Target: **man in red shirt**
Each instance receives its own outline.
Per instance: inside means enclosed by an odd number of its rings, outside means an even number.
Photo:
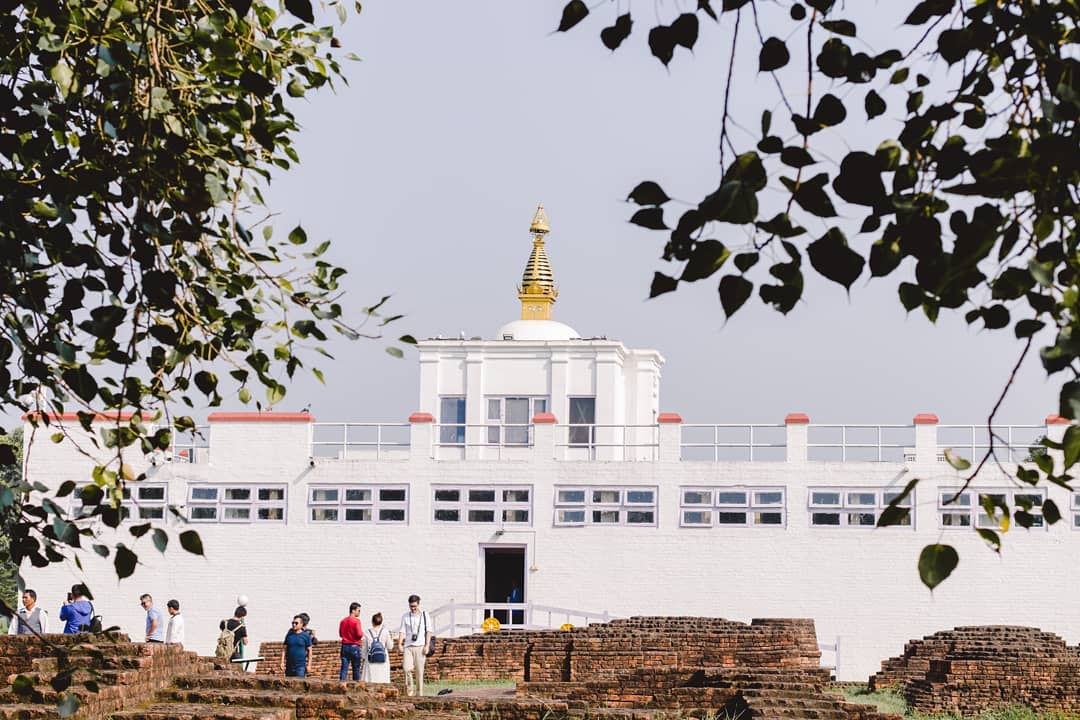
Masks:
[[[353,601],[349,607],[349,615],[342,619],[339,625],[339,634],[341,641],[341,659],[340,680],[344,682],[347,678],[347,673],[350,663],[352,664],[352,679],[357,682],[360,678],[361,668],[361,645],[363,637],[363,632],[360,619],[361,604]]]

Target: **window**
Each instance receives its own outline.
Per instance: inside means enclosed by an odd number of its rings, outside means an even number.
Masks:
[[[622,525],[655,526],[657,509],[657,489],[653,487],[556,487],[555,502],[555,526],[589,525]]]
[[[547,412],[548,402],[547,398],[537,397],[488,397],[487,402],[487,410],[486,419],[488,444],[499,445],[528,445],[532,418],[535,414]]]
[[[439,440],[441,444],[454,445],[465,445],[465,397],[442,397],[440,401],[440,435]]]
[[[367,485],[340,485],[336,486],[314,486],[309,489],[308,504],[308,518],[314,523],[407,523],[407,487],[402,485],[383,486]]]
[[[724,526],[739,527],[762,526],[783,527],[785,523],[785,492],[783,488],[727,487],[681,488],[680,521],[681,527],[715,527]]]
[[[167,512],[167,483],[144,482],[127,483],[122,490],[121,515],[125,519],[152,520],[165,521]],[[95,485],[85,485],[71,494],[71,514],[76,517],[83,513],[86,505],[97,505],[107,502],[101,490]]]
[[[1071,502],[1073,522],[1072,525],[1073,529],[1080,529],[1080,493],[1073,493],[1071,497]]]
[[[1031,527],[1045,527],[1042,508],[1045,498],[1045,489],[1023,488],[988,489],[970,488],[965,490],[944,488],[939,491],[938,505],[939,523],[942,528],[962,528],[999,529],[1008,512],[1026,511],[1031,517]],[[1080,527],[1077,522],[1074,518],[1074,527]],[[1075,495],[1073,502],[1076,508]],[[989,505],[991,512],[986,511]]]
[[[875,528],[882,511],[901,494],[899,490],[857,487],[859,488],[810,488],[809,499],[810,526],[827,527]],[[911,512],[915,493],[911,493],[897,506],[908,509],[908,515],[895,525],[912,527],[913,523]]]
[[[595,397],[570,397],[569,402],[569,444],[573,446],[592,446],[595,442]]]
[[[506,524],[531,525],[531,487],[498,487],[494,486],[462,487],[436,486],[434,490],[433,515],[434,520],[441,523]]]
[[[286,485],[263,486],[241,485],[193,485],[189,487],[188,506],[188,519],[193,522],[247,523],[252,522],[284,522],[286,518]]]

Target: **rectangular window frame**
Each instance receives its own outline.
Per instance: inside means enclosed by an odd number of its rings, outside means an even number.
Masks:
[[[380,525],[409,525],[409,485],[401,483],[381,484],[343,484],[319,483],[308,487],[306,519],[308,524],[321,525],[332,525],[336,524],[349,525],[371,524]],[[313,516],[316,510],[336,510],[335,519],[317,519]],[[381,497],[384,491],[404,492],[404,500],[386,500]],[[369,514],[367,519],[347,519],[349,510],[367,510]],[[396,511],[403,511],[403,519],[383,519],[383,511]],[[367,491],[367,499],[349,499],[349,491]],[[316,493],[326,493],[332,491],[336,493],[335,499],[316,499]]]
[[[549,396],[514,395],[495,396],[485,396],[485,422],[486,428],[485,441],[487,445],[506,447],[531,447],[533,443],[532,419],[536,414],[549,412],[550,400]],[[512,400],[523,400],[529,403],[528,416],[525,423],[506,423],[507,414],[506,403]]]
[[[937,505],[938,527],[947,531],[978,529],[1000,530],[1000,524],[989,519],[982,508],[981,500],[984,495],[1001,495],[1013,513],[1019,507],[1014,499],[1018,496],[1039,496],[1039,502],[1028,511],[1035,519],[1029,530],[1047,531],[1048,526],[1039,508],[1047,501],[1046,488],[1025,487],[995,488],[976,486],[965,488],[961,493],[961,488],[939,488]],[[960,495],[955,503],[945,504],[946,500],[956,495],[959,491]],[[1073,524],[1074,529],[1080,529],[1075,518]]]
[[[786,501],[787,497],[786,488],[781,486],[740,486],[680,486],[679,491],[679,523],[681,528],[749,528],[784,529],[787,525]],[[721,514],[736,514],[742,512],[745,520],[741,523],[720,522]],[[780,513],[780,523],[758,522],[762,513],[776,513]],[[766,493],[780,493],[779,502],[761,502],[758,496]],[[688,519],[689,513],[708,513],[708,522],[693,522]],[[705,501],[696,503],[687,501],[687,494],[703,495]],[[734,502],[730,495],[741,494],[744,502]]]
[[[169,495],[167,482],[141,481],[126,483],[123,489],[123,498],[121,504],[121,510],[124,521],[157,521],[164,522],[168,519]],[[78,516],[84,508],[81,498],[82,484],[70,495],[69,511],[72,517]],[[162,499],[152,499],[140,497],[146,490],[162,490]]]
[[[844,486],[821,486],[808,488],[807,499],[807,510],[810,529],[821,529],[872,530],[876,528],[882,512],[889,506],[890,501],[902,492],[900,488],[888,487]],[[894,529],[900,531],[915,531],[914,509],[915,505],[915,490],[898,506],[909,510],[906,522],[889,526],[881,529]],[[838,494],[838,502],[815,502],[815,494],[826,495]],[[817,522],[818,516],[837,520],[834,522]],[[873,496],[873,503],[868,502],[866,496]]]
[[[288,519],[288,504],[289,490],[287,484],[277,483],[192,483],[188,485],[186,514],[188,522],[200,524],[286,524]],[[228,490],[242,489],[248,491],[248,500],[228,499]],[[214,500],[195,498],[196,489],[212,489],[216,491]],[[195,508],[214,509],[214,518],[195,518],[193,512]],[[280,518],[259,518],[259,510],[280,510]],[[261,490],[266,490],[281,494],[281,498],[261,500],[259,496]],[[247,511],[247,517],[229,518],[225,515],[230,511]]]
[[[602,527],[606,526],[635,527],[657,527],[659,511],[659,486],[643,485],[555,485],[553,523],[554,527]],[[646,491],[652,492],[653,502],[628,502],[628,493]],[[563,492],[583,492],[584,502],[571,502],[559,499]],[[631,513],[643,513],[649,511],[652,515],[652,522],[630,522]],[[596,501],[593,493],[609,493],[618,492],[617,502]],[[609,515],[613,512],[617,513],[617,522],[608,522],[595,519],[598,514]],[[561,519],[564,513],[583,513],[582,520],[567,520]]]
[[[532,527],[534,518],[533,501],[535,495],[533,485],[432,485],[432,522],[438,525],[454,525]],[[471,511],[484,512],[493,511],[493,519],[489,521],[470,519]],[[514,512],[527,511],[528,521],[506,520],[507,511]],[[528,501],[507,500],[505,495],[510,492],[528,492]],[[494,490],[494,498],[491,502],[472,499],[475,493],[486,493]],[[438,494],[457,492],[458,500],[436,499]],[[445,519],[436,517],[441,512],[457,512],[457,519]]]
[[[439,397],[439,445],[452,446],[464,446],[466,442],[466,414],[467,410],[466,399],[465,395],[446,395]],[[449,401],[459,401],[458,417],[449,418],[445,416],[447,411],[443,404]]]

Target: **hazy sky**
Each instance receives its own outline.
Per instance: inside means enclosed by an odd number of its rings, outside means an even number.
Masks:
[[[948,313],[934,327],[920,314],[905,315],[894,289],[901,278],[856,282],[849,299],[841,287],[814,277],[808,263],[805,299],[785,318],[754,299],[727,325],[718,302],[715,277],[647,302],[652,271],[680,272],[659,259],[664,236],[628,225],[627,192],[643,179],[657,179],[673,197],[695,200],[714,188],[720,173],[717,149],[731,17],[721,27],[705,20],[694,56],[680,49],[668,70],[649,55],[644,39],[658,12],[665,21],[695,3],[643,5],[629,41],[612,55],[596,36],[616,15],[615,3],[598,7],[582,29],[555,35],[562,2],[366,2],[361,16],[350,15],[342,36],[345,47],[364,59],[348,66],[350,85],[300,102],[302,165],[277,180],[268,196],[283,230],[300,220],[312,238],[333,240],[332,260],[349,268],[348,298],[354,309],[392,292],[391,311],[407,314],[391,334],[493,336],[499,326],[520,313],[515,288],[530,250],[528,225],[537,202],[544,202],[552,228],[547,248],[561,293],[553,315],[586,336],[604,335],[634,347],[655,347],[665,355],[660,409],[679,412],[690,422],[781,422],[786,412],[804,411],[817,423],[905,423],[917,412],[936,412],[944,423],[982,423],[1021,351],[1010,331],[981,332]],[[416,353],[395,361],[379,343],[338,341],[331,348],[337,361],[323,363],[327,386],[307,377],[294,384],[280,410],[308,405],[320,420],[402,421],[418,404]],[[999,417],[1004,422],[1035,425],[1056,408],[1057,381],[1048,382],[1033,351]],[[734,131],[746,148],[757,140],[760,110],[777,104],[772,81],[756,74],[756,49],[739,55],[734,97],[736,119],[756,136]],[[865,6],[883,38],[899,30],[880,4]],[[875,144],[886,135],[853,137],[826,138],[834,147]],[[732,247],[746,242],[741,230],[723,226],[717,236]],[[853,244],[865,250],[875,238],[848,233]],[[864,118],[859,101],[851,113]]]

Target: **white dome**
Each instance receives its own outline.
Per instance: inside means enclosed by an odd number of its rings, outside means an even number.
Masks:
[[[580,339],[580,335],[572,328],[560,322],[549,320],[516,320],[501,326],[495,339],[504,340],[533,341],[563,341],[573,339]]]

